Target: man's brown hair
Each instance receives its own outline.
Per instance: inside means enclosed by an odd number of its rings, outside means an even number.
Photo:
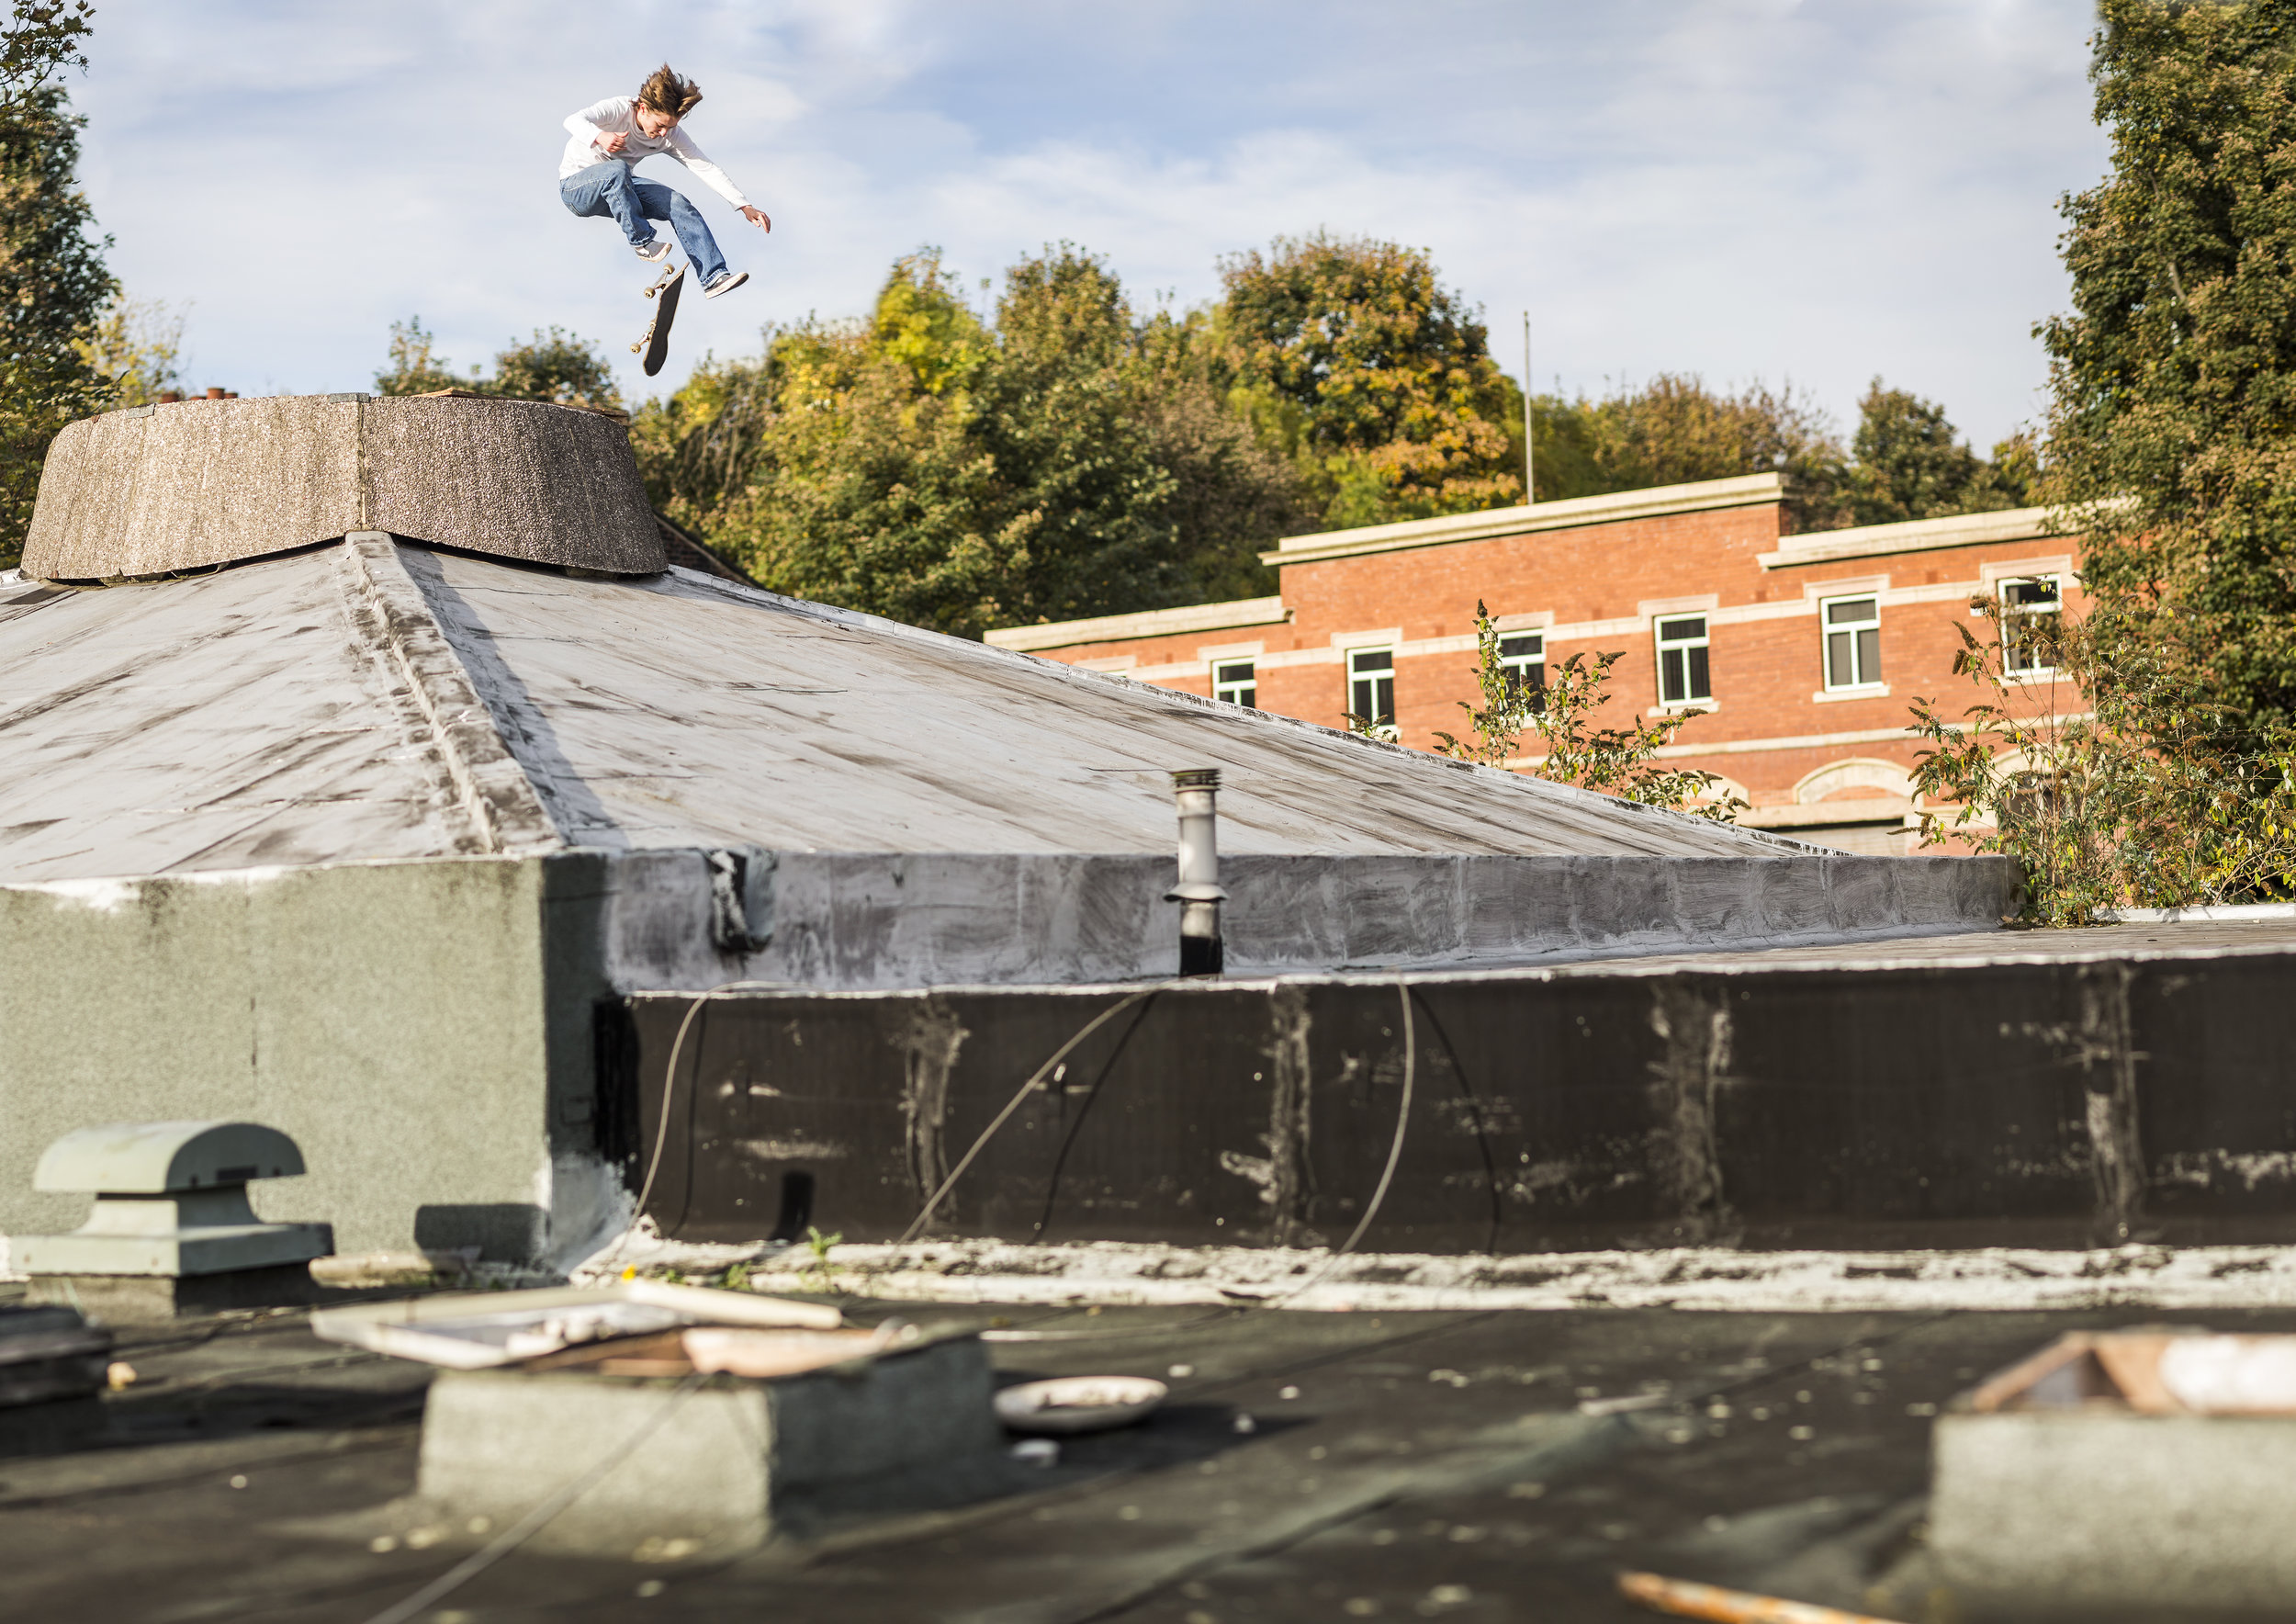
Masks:
[[[703,93],[695,84],[679,75],[665,62],[647,77],[636,98],[643,105],[675,118],[681,118],[703,100]]]

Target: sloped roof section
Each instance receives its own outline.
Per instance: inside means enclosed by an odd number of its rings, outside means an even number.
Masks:
[[[1736,857],[1806,853],[1795,843],[1496,773],[678,570],[638,581],[592,580],[356,534],[346,542],[193,578],[84,591],[25,582],[0,590],[0,881],[29,881],[457,854],[752,845],[793,851],[1154,854],[1172,846],[1171,769],[1221,767],[1222,848],[1237,854],[1554,854]]]
[[[315,863],[343,859],[436,856],[484,851],[481,835],[461,809],[431,729],[373,633],[355,623],[339,550],[326,548],[195,579],[87,591],[25,583],[0,589],[0,880],[30,881]]]
[[[1737,857],[1808,852],[1800,844],[1368,741],[1317,727],[674,570],[641,582],[587,580],[405,547],[403,558],[563,834],[579,844],[614,848],[752,843],[788,851],[1154,853],[1170,850],[1175,830],[1168,771],[1221,768],[1221,844],[1237,853],[1513,853]]]

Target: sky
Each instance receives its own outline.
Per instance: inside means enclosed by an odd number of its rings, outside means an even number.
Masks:
[[[1042,0],[99,0],[89,72],[68,82],[86,126],[81,175],[128,295],[185,314],[189,386],[294,393],[371,388],[395,321],[417,316],[460,367],[553,324],[604,345],[632,400],[674,388],[704,354],[755,355],[765,325],[864,313],[895,256],[935,244],[970,288],[1051,242],[1102,254],[1142,309],[1215,299],[1221,257],[1320,229],[1427,248],[1449,287],[1484,311],[1499,362],[1519,379],[1526,310],[1539,389],[1596,395],[1663,371],[1802,387],[1847,430],[1872,377],[1939,401],[1980,450],[2040,415],[2046,367],[2032,325],[2066,305],[2055,201],[2101,177],[2107,155],[2086,79],[2091,10],[2078,0],[1128,0],[1098,6]],[[694,195],[747,286],[717,300],[686,299],[665,372],[647,380],[627,348],[643,332],[649,276],[609,221],[568,216],[555,185],[568,113],[636,85],[665,59],[706,92],[686,129],[774,221],[768,238],[667,157],[640,171]]]

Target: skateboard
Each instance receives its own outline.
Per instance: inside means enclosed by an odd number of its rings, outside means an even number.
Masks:
[[[665,361],[669,341],[687,266],[673,261],[667,265],[655,283],[644,290],[645,297],[657,302],[645,333],[638,342],[629,346],[634,354],[643,352],[643,372],[649,377],[658,374]]]

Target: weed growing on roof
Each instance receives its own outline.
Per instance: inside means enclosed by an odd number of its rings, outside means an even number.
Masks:
[[[806,1235],[806,1245],[814,1260],[806,1271],[816,1275],[823,1290],[832,1290],[834,1285],[835,1269],[829,1259],[830,1249],[842,1240],[841,1231],[825,1235],[816,1227],[809,1226]]]

